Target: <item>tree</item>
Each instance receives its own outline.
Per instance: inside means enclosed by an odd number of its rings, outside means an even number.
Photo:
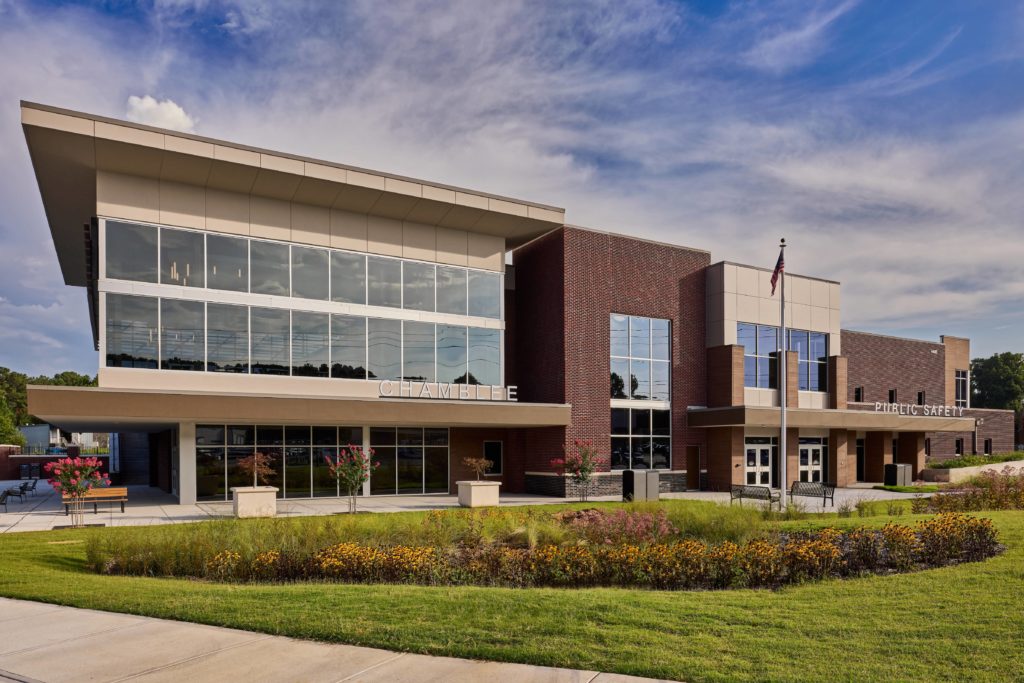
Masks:
[[[0,394],[0,444],[25,445],[25,438],[17,428],[12,411],[9,407],[5,397]]]
[[[71,371],[58,372],[53,377],[44,375],[32,377],[0,366],[0,396],[4,397],[13,416],[14,425],[37,424],[42,422],[27,412],[27,394],[26,385],[85,386],[96,386],[97,378]]]
[[[987,358],[974,359],[971,364],[971,374],[973,399],[972,406],[980,408],[1011,409],[1020,414],[1024,408],[1024,353],[1003,352],[995,354]]]

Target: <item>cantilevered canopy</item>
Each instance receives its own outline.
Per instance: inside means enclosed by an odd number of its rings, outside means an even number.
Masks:
[[[963,417],[913,416],[858,410],[812,409],[787,408],[787,427],[797,428],[842,429],[853,431],[896,431],[955,432],[974,431],[975,419]],[[774,407],[746,406],[733,406],[720,408],[691,408],[687,414],[688,426],[701,428],[737,426],[775,428],[780,428],[780,410]]]
[[[89,224],[96,211],[96,172],[101,170],[362,213],[502,237],[510,249],[564,224],[564,209],[252,147],[28,102],[21,102],[22,124],[66,285],[87,286],[87,268],[82,226]]]

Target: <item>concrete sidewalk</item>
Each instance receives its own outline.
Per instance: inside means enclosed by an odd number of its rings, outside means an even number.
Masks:
[[[587,671],[400,653],[370,648],[313,642],[209,626],[0,598],[0,681],[42,681],[49,683],[88,681],[201,682],[235,680],[249,683],[429,681],[452,683],[467,682],[638,683],[649,679]]]

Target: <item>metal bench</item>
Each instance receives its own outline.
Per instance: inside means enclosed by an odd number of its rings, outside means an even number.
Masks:
[[[781,511],[781,494],[778,492],[773,492],[771,488],[767,486],[741,485],[732,485],[730,492],[730,506],[734,500],[739,500],[742,507],[742,499],[760,500],[768,503],[769,508],[774,504],[778,504]]]
[[[822,505],[824,506],[826,501],[831,501],[832,506],[835,506],[834,499],[835,491],[835,487],[821,482],[808,482],[794,481],[791,488],[790,496],[800,496],[818,498],[822,498]]]
[[[87,491],[83,497],[83,503],[94,505],[94,514],[98,514],[98,503],[120,503],[121,512],[124,513],[127,500],[127,487],[108,487],[106,488],[97,488]],[[66,495],[62,495],[62,501],[65,506],[65,511],[66,517],[69,513],[70,498]]]
[[[5,491],[6,497],[10,498],[17,497],[19,500],[19,502],[23,502],[24,492],[20,486],[10,488]]]
[[[7,512],[7,500],[9,496],[9,492],[5,490],[5,491],[0,492],[0,505],[4,506],[4,511]]]

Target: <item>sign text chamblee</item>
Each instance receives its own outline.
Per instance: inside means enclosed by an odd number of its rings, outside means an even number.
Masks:
[[[460,384],[387,380],[382,380],[379,384],[379,396],[383,398],[413,398],[455,400],[499,401],[517,401],[517,386],[512,385],[507,386]]]
[[[901,415],[918,416],[953,417],[963,417],[964,413],[964,407],[955,406],[933,405],[922,405],[902,403],[893,403],[875,402],[875,412],[893,413]]]

